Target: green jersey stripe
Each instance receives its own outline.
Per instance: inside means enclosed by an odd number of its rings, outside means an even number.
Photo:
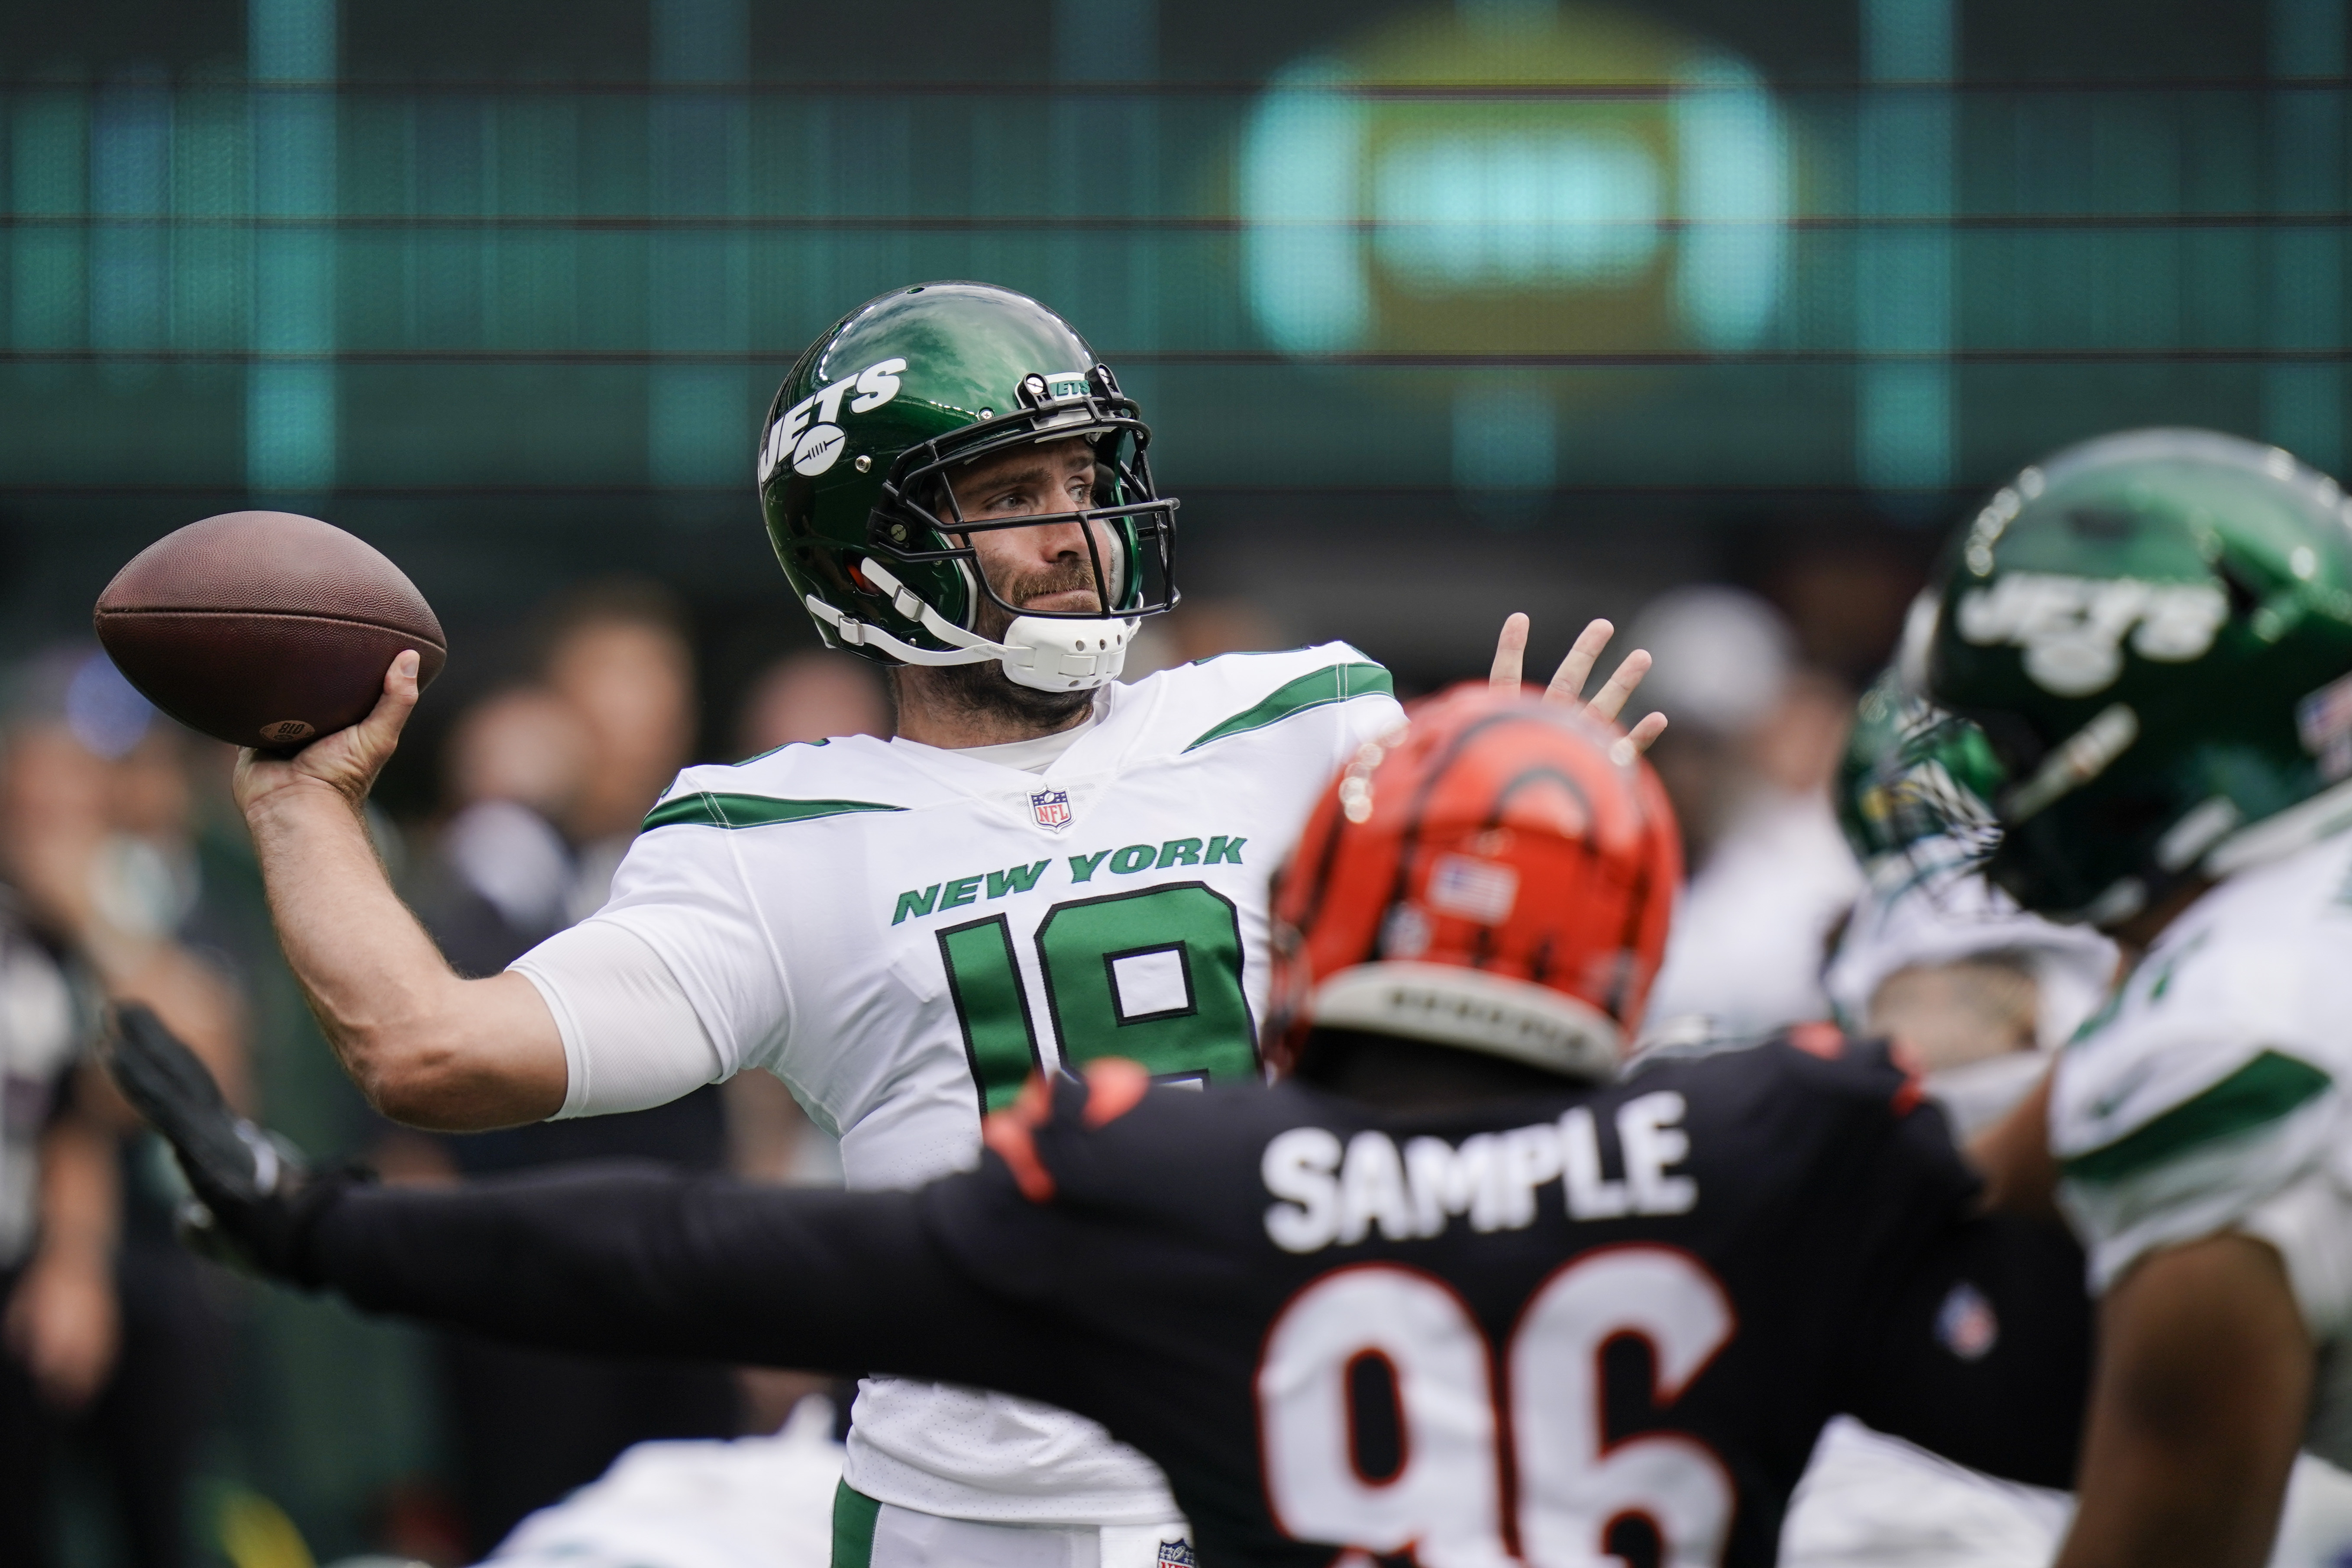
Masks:
[[[654,808],[642,823],[645,831],[673,825],[695,825],[735,829],[786,823],[857,812],[897,812],[906,808],[883,803],[842,800],[792,800],[736,793],[699,791],[673,798]]]
[[[832,1568],[871,1568],[880,1501],[852,1488],[845,1481],[837,1482],[833,1512]]]
[[[1188,752],[1225,737],[1267,727],[1302,712],[1368,694],[1393,695],[1392,679],[1382,666],[1370,663],[1350,663],[1328,666],[1289,682],[1250,708],[1230,717],[1208,730],[1184,749]]]
[[[2323,1092],[2333,1082],[2326,1072],[2296,1058],[2265,1050],[2222,1081],[2116,1141],[2063,1162],[2066,1180],[2104,1186],[2126,1179],[2198,1145],[2233,1136],[2286,1115]]]

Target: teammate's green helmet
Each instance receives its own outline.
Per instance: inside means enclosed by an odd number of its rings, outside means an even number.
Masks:
[[[2003,773],[1991,799],[2002,832],[1989,874],[2027,909],[2107,925],[2126,919],[2195,875],[2221,876],[2352,822],[2352,512],[2336,484],[2279,450],[2212,432],[2156,428],[2093,439],[2022,471],[1959,533],[1906,648],[1927,698],[1979,725]]]
[[[1014,680],[1046,690],[1087,689],[1116,675],[1136,618],[1172,608],[1177,597],[1172,572],[1175,501],[1155,494],[1144,452],[1150,434],[1107,367],[1063,318],[1023,294],[984,283],[934,281],[870,299],[824,334],[804,352],[779,390],[764,428],[757,471],[766,523],[781,565],[827,642],[883,663],[950,664],[1001,659]],[[965,523],[959,518],[946,476],[952,468],[1020,444],[1084,437],[1095,449],[1097,482],[1089,511]],[[1110,547],[1097,548],[1096,528],[1083,528],[1104,612],[1034,612],[1005,602],[987,582],[970,540],[974,532],[1075,520],[1102,523]],[[999,642],[976,632],[983,594],[1015,620]]]
[[[1866,866],[1917,854],[1924,845],[1936,844],[1939,861],[1955,851],[1979,856],[1990,852],[1999,835],[1990,798],[2001,785],[2001,768],[1979,727],[1932,705],[1910,690],[1898,669],[1889,669],[1860,698],[1834,792],[1840,825],[1857,859]]]

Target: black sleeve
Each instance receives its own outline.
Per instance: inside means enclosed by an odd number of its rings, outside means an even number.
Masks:
[[[842,1192],[758,1186],[652,1167],[613,1164],[476,1181],[454,1189],[351,1187],[320,1211],[306,1238],[306,1275],[367,1311],[404,1315],[521,1344],[589,1354],[754,1363],[853,1375],[888,1372],[986,1385],[1066,1404],[1075,1396],[1046,1347],[1053,1330],[977,1287],[935,1241],[915,1192]]]
[[[1886,1292],[1847,1365],[1843,1407],[1867,1424],[1979,1470],[2044,1487],[2072,1488],[2086,1402],[2091,1356],[2092,1307],[2085,1291],[2084,1256],[2067,1231],[2053,1222],[1996,1214],[1953,1223],[1922,1251]]]

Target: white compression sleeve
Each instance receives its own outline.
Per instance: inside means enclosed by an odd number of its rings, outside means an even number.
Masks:
[[[555,1119],[639,1110],[667,1103],[730,1073],[671,968],[646,941],[615,922],[593,918],[549,938],[510,965],[538,988],[556,1019],[567,1059],[568,1081],[564,1102]]]

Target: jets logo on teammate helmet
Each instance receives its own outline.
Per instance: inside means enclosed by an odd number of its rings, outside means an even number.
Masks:
[[[1836,800],[1840,825],[1858,861],[1874,871],[1891,862],[1915,862],[1926,852],[1939,861],[1982,859],[1998,842],[1998,825],[1988,798],[2000,788],[2002,769],[1979,727],[1916,696],[1896,667],[1885,673],[1860,699],[1839,774]]]
[[[1929,699],[1979,725],[2000,768],[1988,793],[2001,831],[1989,874],[2028,909],[2107,925],[2126,919],[2197,875],[2219,876],[2295,847],[2352,818],[2352,527],[2338,485],[2276,449],[2207,431],[2155,429],[2100,437],[2024,470],[1964,528],[1909,641]]]
[[[1560,706],[1488,691],[1482,683],[1416,705],[1407,730],[1363,748],[1323,797],[1275,891],[1276,963],[1266,1056],[1288,1066],[1314,1028],[1349,1029],[1432,1040],[1590,1079],[1612,1076],[1641,1014],[1661,958],[1682,864],[1678,831],[1656,776],[1612,727]]]
[[[1156,495],[1145,455],[1150,433],[1108,369],[1064,319],[1032,298],[989,284],[943,281],[898,289],[861,306],[811,345],[782,385],[764,424],[757,474],[767,526],[780,563],[828,643],[886,664],[947,664],[998,660],[1015,683],[1049,691],[1091,689],[1117,677],[1138,618],[1173,607],[1174,499]],[[961,466],[1029,444],[1082,438],[1095,453],[1094,504],[1083,511],[966,521],[948,480]],[[1076,612],[1034,612],[1005,601],[986,580],[971,539],[978,532],[1075,522],[1081,526],[1099,609]],[[982,631],[990,619],[1006,622],[993,637]]]

